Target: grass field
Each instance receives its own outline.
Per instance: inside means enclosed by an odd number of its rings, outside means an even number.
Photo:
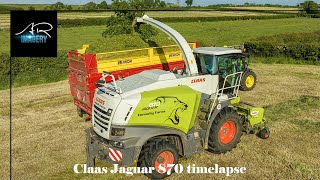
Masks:
[[[45,7],[52,5],[50,4],[0,4],[0,6],[2,6],[14,8],[21,8],[25,10],[28,10],[30,6],[34,7],[37,10],[41,10],[45,9]],[[77,9],[82,6],[80,5],[71,5],[73,9]]]
[[[319,30],[320,19],[300,18],[292,18],[288,19],[256,20],[226,21],[213,22],[171,23],[166,23],[179,32],[189,41],[199,41],[201,46],[211,46],[215,45],[219,46],[228,45],[240,44],[248,40],[261,36],[265,36],[284,33],[303,32],[311,32]],[[105,26],[83,26],[85,27],[62,28],[58,29],[58,50],[67,50],[81,48],[83,44],[92,43],[101,38],[101,33],[105,30]],[[0,45],[1,52],[9,52],[9,31],[0,31],[0,38],[2,41]],[[161,38],[166,38],[167,36],[163,34],[160,34]],[[80,38],[74,38],[76,37],[82,37]]]
[[[270,138],[266,140],[260,139],[253,135],[244,135],[241,142],[236,149],[223,155],[215,155],[208,152],[192,156],[188,159],[180,159],[179,163],[185,166],[192,164],[199,166],[212,166],[216,163],[222,166],[245,166],[248,170],[244,175],[233,175],[230,179],[320,179],[319,145],[320,129],[320,67],[305,65],[281,65],[251,64],[258,77],[258,84],[252,92],[240,92],[242,100],[266,108],[266,114],[271,132]],[[90,126],[91,122],[85,122],[77,115],[70,95],[67,81],[59,81],[61,82],[17,88],[13,89],[13,163],[13,179],[127,179],[147,179],[141,175],[130,177],[123,175],[77,175],[73,173],[73,166],[77,163],[85,163],[85,136],[84,129]],[[8,97],[8,90],[0,91],[0,173],[5,180],[9,176],[8,161],[9,156],[8,149],[8,143],[9,125],[7,120],[9,116]],[[170,179],[212,179],[225,178],[225,176],[216,174],[208,175],[191,175],[184,173],[180,175],[174,174]],[[98,164],[102,166],[108,166],[103,163]]]
[[[266,7],[260,6],[262,7],[256,6],[252,6],[240,7],[234,6],[236,7],[225,7],[223,8],[234,9],[249,10],[265,10],[269,11],[267,10],[274,11],[297,11],[300,9],[293,7]]]
[[[232,11],[231,12],[225,11],[150,11],[146,13],[151,17],[214,17],[235,16],[263,16],[274,15],[276,14],[264,13],[254,12]],[[94,18],[98,18],[109,17],[115,13],[111,12],[87,12],[89,13],[81,12],[68,12],[64,13],[58,13],[58,19],[73,19]],[[10,14],[0,14],[0,29],[9,29],[10,27]]]

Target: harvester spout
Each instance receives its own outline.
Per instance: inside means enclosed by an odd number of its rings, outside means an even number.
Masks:
[[[196,63],[192,50],[187,42],[182,35],[170,27],[166,25],[165,24],[153,19],[154,18],[150,18],[146,15],[142,16],[144,17],[139,17],[135,20],[139,23],[145,23],[153,26],[159,29],[165,33],[173,39],[177,44],[182,52],[183,58],[184,62],[185,60],[186,70],[189,76],[198,75],[198,71]]]

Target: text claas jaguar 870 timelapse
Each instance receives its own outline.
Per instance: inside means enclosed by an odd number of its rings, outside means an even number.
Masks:
[[[182,52],[186,67],[184,71],[171,72],[162,70],[148,70],[116,81],[113,75],[106,72],[103,73],[103,77],[98,81],[94,96],[94,101],[92,109],[92,126],[86,130],[87,135],[87,166],[94,166],[96,157],[108,163],[124,166],[136,163],[140,167],[154,167],[155,171],[146,175],[151,178],[165,178],[168,174],[159,172],[159,166],[166,167],[167,164],[177,164],[179,157],[187,157],[206,150],[213,153],[225,153],[236,147],[243,133],[254,133],[265,139],[269,137],[269,131],[265,124],[264,109],[241,102],[238,93],[244,72],[239,69],[241,61],[241,50],[229,48],[205,47],[196,48],[192,50],[184,38],[176,31],[164,24],[145,15],[136,19],[137,23],[147,23],[161,30],[171,37],[178,45]],[[105,78],[109,76],[114,80],[109,83],[105,83]]]

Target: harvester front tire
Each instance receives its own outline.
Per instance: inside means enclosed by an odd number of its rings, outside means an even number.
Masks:
[[[146,143],[143,147],[140,154],[138,161],[137,166],[142,167],[153,167],[156,169],[151,173],[146,173],[145,175],[151,179],[162,179],[169,176],[167,173],[162,171],[158,168],[161,163],[164,168],[168,164],[177,164],[178,160],[178,152],[175,145],[171,143],[167,140],[163,140],[159,139],[160,140],[153,140]],[[159,173],[158,170],[159,170],[164,173]],[[171,169],[171,173],[175,172]]]
[[[210,130],[209,138],[208,143],[209,151],[214,153],[217,154],[225,153],[232,150],[232,149],[236,147],[240,140],[242,133],[242,128],[241,121],[240,117],[236,111],[229,107],[226,107],[219,112],[213,121]]]
[[[247,69],[243,74],[240,86],[241,90],[246,91],[251,91],[256,85],[257,79],[256,75],[251,69]]]

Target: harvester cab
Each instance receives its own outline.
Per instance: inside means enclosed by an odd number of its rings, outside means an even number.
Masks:
[[[240,82],[240,88],[243,90],[252,90],[256,83],[256,76],[252,70],[248,68],[248,64],[247,57],[249,56],[240,49],[220,47],[200,47],[193,50],[197,64],[199,74],[204,74],[219,75],[220,79],[220,88],[222,88],[223,82],[225,79],[227,86],[235,86],[237,77],[238,76],[237,72],[242,72],[242,79]]]
[[[237,146],[243,133],[254,133],[265,139],[269,137],[269,133],[264,116],[264,109],[241,102],[238,93],[243,75],[241,69],[241,51],[233,49],[207,47],[192,50],[185,39],[176,31],[170,27],[154,19],[145,16],[136,20],[141,23],[147,23],[163,31],[175,41],[181,50],[186,69],[185,73],[179,74],[162,70],[148,70],[116,81],[113,75],[105,72],[95,92],[92,114],[92,127],[87,129],[87,166],[94,166],[96,157],[110,164],[129,165],[134,163],[140,168],[153,168],[153,172],[146,172],[145,175],[153,179],[161,179],[170,175],[168,164],[178,164],[178,157],[187,157],[205,150],[218,154],[228,152]],[[107,83],[103,80],[109,75],[113,82]]]

